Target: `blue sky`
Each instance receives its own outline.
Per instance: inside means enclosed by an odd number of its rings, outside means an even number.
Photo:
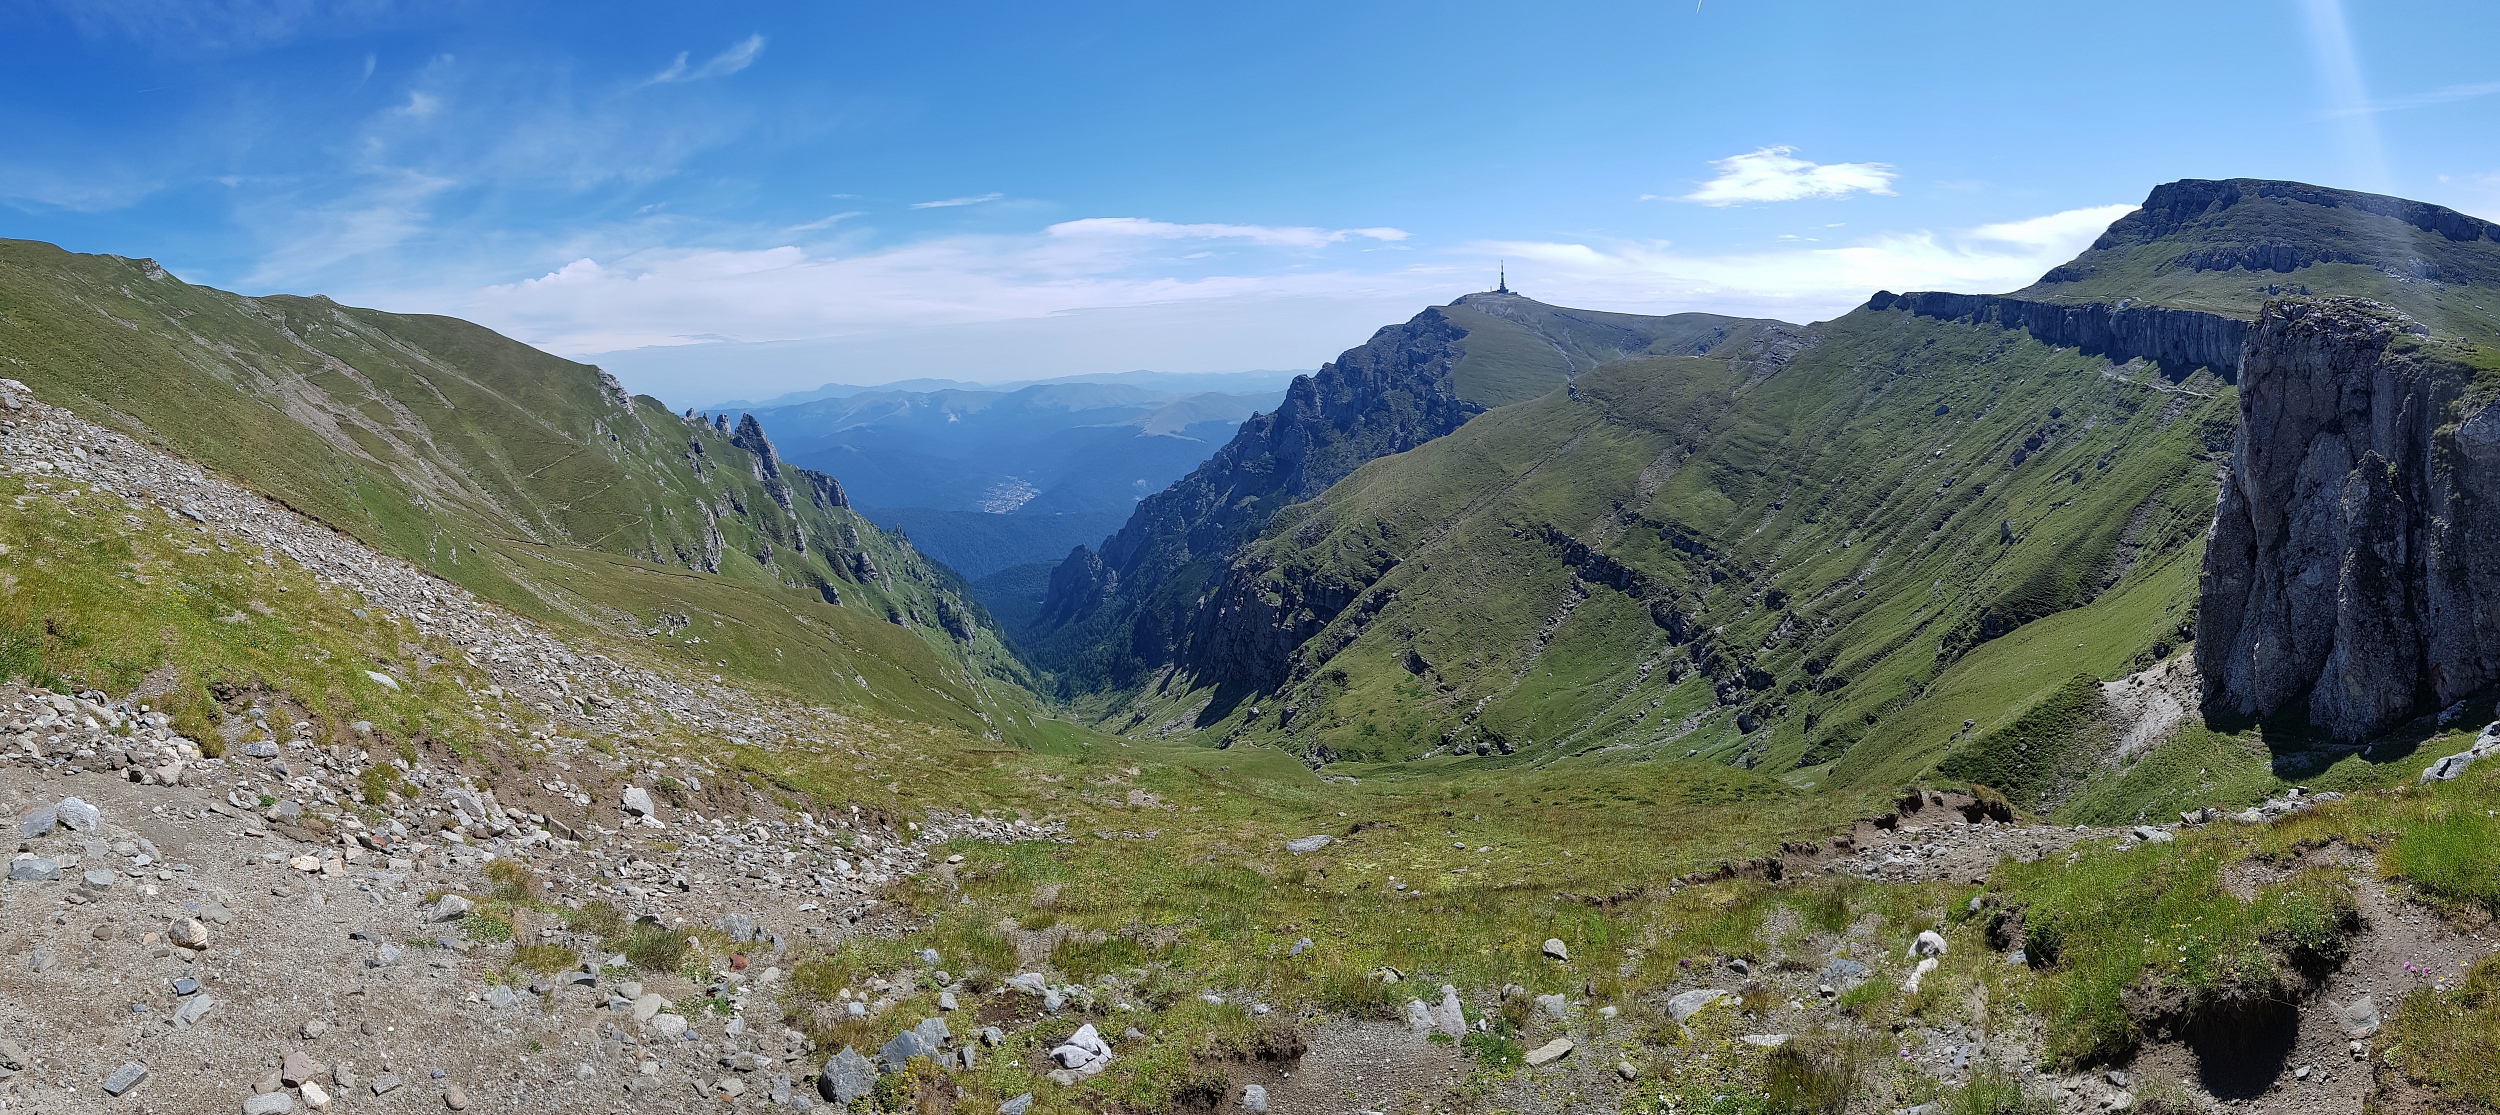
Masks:
[[[1876,288],[2010,290],[2072,253],[2155,183],[2183,177],[2278,177],[2394,192],[2500,218],[2500,5],[2317,0],[2070,4],[1934,3],[928,4],[577,4],[151,0],[0,1],[0,235],[160,260],[189,281],[472,318],[555,352],[595,358],[674,402],[921,375],[996,380],[1145,367],[1181,371],[1311,367],[1422,306],[1487,286],[1498,258],[1521,290],[1555,303],[1645,312],[1708,310],[1810,320],[1838,314]]]

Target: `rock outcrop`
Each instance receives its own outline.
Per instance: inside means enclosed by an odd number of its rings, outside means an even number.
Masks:
[[[2120,362],[2137,358],[2152,360],[2181,374],[2201,366],[2228,381],[2236,381],[2249,323],[2223,315],[2144,304],[2068,304],[2020,299],[2007,296],[1928,292],[1901,294],[1878,292],[1867,305],[1878,312],[1899,308],[1922,317],[1999,325],[2026,330],[2042,343],[2079,350]]]
[[[2427,708],[2448,704],[2500,678],[2500,453],[2500,409],[2475,381],[2475,365],[2490,358],[2458,343],[2427,340],[2424,326],[2381,304],[2349,298],[2269,302],[2250,336],[2241,384],[2241,425],[2204,560],[2196,651],[2208,714],[2267,716],[2302,701],[2309,720],[2342,740],[2369,737]]]

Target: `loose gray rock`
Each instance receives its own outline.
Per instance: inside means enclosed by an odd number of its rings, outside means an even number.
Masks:
[[[242,752],[247,757],[263,759],[275,759],[279,753],[279,749],[276,743],[271,741],[254,741],[244,745]]]
[[[998,1109],[998,1115],[1024,1115],[1030,1107],[1034,1100],[1034,1093],[1026,1092],[1015,1097],[1001,1104]]]
[[[739,943],[747,943],[756,940],[757,924],[753,918],[741,913],[729,913],[714,921],[713,928],[725,934],[732,940]]]
[[[169,930],[168,938],[171,943],[182,948],[196,950],[206,948],[210,938],[210,932],[205,924],[196,918],[182,918],[175,921]]]
[[[933,1050],[942,1048],[953,1041],[953,1037],[946,1023],[942,1018],[932,1017],[923,1020],[914,1030],[924,1044]]]
[[[55,808],[59,823],[77,832],[92,833],[97,831],[101,819],[100,810],[95,806],[75,797],[61,799]]]
[[[428,912],[428,919],[435,922],[445,922],[457,920],[467,915],[474,909],[474,905],[468,898],[455,894],[444,894]]]
[[[146,1080],[149,1075],[148,1069],[140,1063],[133,1061],[124,1063],[105,1079],[102,1085],[104,1091],[109,1095],[119,1097]]]
[[[1431,1009],[1431,1019],[1433,1027],[1443,1034],[1454,1039],[1463,1037],[1466,1032],[1466,1024],[1462,1005],[1451,985],[1443,985],[1441,1001]]]
[[[868,1094],[874,1088],[877,1074],[876,1066],[850,1046],[846,1046],[825,1063],[818,1079],[818,1091],[828,1102],[846,1105]]]
[[[448,1108],[452,1110],[465,1110],[469,1105],[469,1098],[463,1088],[457,1083],[446,1085],[443,1095],[444,1100]]]
[[[377,1076],[370,1082],[368,1086],[372,1093],[378,1096],[389,1093],[401,1087],[403,1082],[396,1075],[386,1073]]]
[[[1238,1108],[1246,1115],[1268,1115],[1268,1099],[1266,1091],[1261,1085],[1253,1083],[1244,1085]]]
[[[937,1051],[915,1030],[904,1030],[880,1049],[877,1059],[883,1071],[901,1071],[912,1057],[935,1057]]]
[[[1297,957],[1313,949],[1315,945],[1312,939],[1305,937],[1297,940],[1287,953],[1291,957]]]
[[[1550,938],[1543,943],[1542,950],[1543,955],[1554,960],[1567,962],[1569,958],[1567,947],[1560,939]]]
[[[1430,1032],[1433,1028],[1432,1010],[1420,998],[1407,1001],[1404,1008],[1404,1018],[1407,1028],[1414,1033],[1421,1034]]]
[[[59,865],[55,860],[36,857],[13,859],[9,865],[8,879],[14,882],[41,882],[58,881],[60,872]]]
[[[6,1038],[0,1038],[0,1067],[13,1071],[21,1071],[27,1068],[30,1062],[28,1052],[14,1041]]]
[[[1289,853],[1297,855],[1318,851],[1334,843],[1334,837],[1323,834],[1315,834],[1287,841],[1285,848]]]
[[[630,786],[625,789],[622,799],[622,809],[638,817],[652,815],[656,812],[654,804],[647,790],[637,786]]]
[[[1539,1067],[1567,1057],[1574,1050],[1574,1044],[1567,1038],[1557,1038],[1552,1041],[1526,1053],[1524,1060],[1528,1067]]]
[[[1569,1013],[1568,1001],[1560,993],[1535,996],[1534,1005],[1537,1013],[1547,1018],[1558,1021],[1566,1019]]]
[[[173,1025],[177,1030],[186,1029],[199,1021],[217,1007],[219,1001],[211,996],[202,993],[189,999],[172,1016]]]
[[[245,1099],[242,1105],[243,1115],[287,1115],[294,1110],[295,1101],[292,1095],[282,1090],[253,1095]]]
[[[54,805],[44,804],[31,809],[19,822],[21,837],[29,839],[40,838],[50,835],[57,826],[57,811]]]
[[[84,887],[93,890],[105,890],[113,886],[119,877],[116,872],[103,869],[89,869],[82,874],[81,882]]]
[[[2382,1021],[2379,1008],[2372,996],[2364,995],[2339,1009],[2340,1019],[2348,1037],[2358,1039],[2373,1036],[2381,1029]]]

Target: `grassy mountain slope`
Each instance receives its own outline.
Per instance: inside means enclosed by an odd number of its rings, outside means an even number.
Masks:
[[[621,390],[612,378],[454,319],[346,308],[321,298],[249,298],[180,282],[149,261],[73,254],[39,243],[0,240],[0,368],[45,399],[242,481],[342,531],[500,603],[532,615],[681,643],[686,656],[726,666],[733,652],[699,639],[708,620],[751,634],[759,676],[855,700],[861,655],[892,663],[912,678],[914,714],[985,723],[965,702],[976,691],[1004,701],[1014,690],[972,679],[1021,675],[960,579],[853,512],[832,477],[783,464],[758,429],[682,418]]]
[[[1814,328],[1820,340],[1764,373],[1724,345],[1701,357],[1618,359],[1553,394],[1483,415],[1451,435],[1368,465],[1316,498],[1282,510],[1227,568],[1196,635],[1229,670],[1174,670],[1131,698],[1116,726],[1282,745],[1317,759],[1516,765],[1599,748],[1800,772],[1796,780],[1886,784],[1936,771],[2043,801],[2087,777],[2068,752],[2096,705],[2086,685],[2171,655],[2193,635],[2197,561],[2237,417],[2236,390],[2216,374],[2047,344],[2021,327],[1925,318],[1885,300]],[[2236,315],[2285,292],[2377,294],[2433,315],[2444,330],[2479,331],[2499,255],[2484,223],[2427,206],[2282,183],[2188,183],[2164,186],[2083,256],[2014,298],[2070,302],[2135,300]]]
[[[1246,580],[1228,606],[1271,611],[1317,629],[1295,649],[1281,686],[1208,723],[1219,734],[1280,742],[1324,756],[1396,759],[1457,751],[1540,759],[1596,745],[1788,768],[1851,755],[1852,774],[1905,773],[1947,741],[1906,710],[1962,657],[2032,620],[2089,603],[2128,614],[2106,663],[2078,661],[1987,684],[1997,706],[2018,708],[2088,668],[2112,669],[2178,641],[2192,589],[2192,550],[2212,503],[2211,454],[2227,443],[2233,412],[2229,387],[2204,378],[2176,388],[2144,366],[2116,366],[2006,330],[1864,311],[1825,325],[1823,343],[1754,386],[1720,359],[1658,358],[1612,363],[1565,392],[1487,415],[1446,439],[1366,467],[1324,496],[1286,511],[1232,569]],[[1141,724],[1216,695],[1179,687],[1142,707]]]
[[[1252,419],[1207,463],[1165,491],[1142,501],[1125,526],[1096,552],[1079,548],[1052,573],[1048,594],[1023,631],[1025,645],[1065,692],[1099,708],[1105,696],[1146,684],[1184,663],[1195,673],[1237,677],[1258,667],[1200,637],[1206,606],[1227,562],[1282,508],[1320,493],[1364,463],[1441,437],[1488,407],[1550,391],[1602,360],[1630,354],[1718,352],[1749,374],[1775,367],[1812,343],[1812,334],[1781,323],[1700,315],[1654,318],[1563,309],[1507,293],[1469,295],[1381,331],[1313,376],[1298,378],[1277,411]]]

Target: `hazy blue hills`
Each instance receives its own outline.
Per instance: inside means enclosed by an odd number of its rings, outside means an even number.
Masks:
[[[840,475],[855,507],[879,524],[902,529],[925,551],[974,579],[1009,566],[1060,558],[1077,545],[1097,543],[1120,527],[1140,498],[1162,489],[1197,467],[1256,412],[1274,407],[1283,392],[1227,392],[1148,386],[1159,383],[1255,383],[1267,373],[1201,377],[1130,373],[1008,388],[868,389],[755,411],[789,460]]]

